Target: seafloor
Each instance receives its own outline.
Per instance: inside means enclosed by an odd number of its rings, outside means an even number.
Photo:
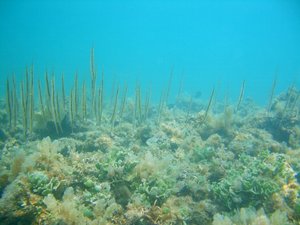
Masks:
[[[78,107],[83,110],[76,112],[77,96],[66,101],[71,112],[65,113],[61,106],[60,110],[53,94],[46,94],[42,108],[38,108],[38,99],[30,113],[30,96],[23,93],[21,103],[14,100],[13,84],[8,82],[7,99],[1,102],[0,121],[1,126],[0,133],[0,224],[21,225],[37,224],[70,225],[101,224],[164,225],[170,224],[237,225],[275,225],[300,224],[299,172],[300,168],[300,121],[299,112],[300,106],[299,91],[294,87],[270,99],[270,106],[260,107],[249,99],[240,99],[239,105],[220,102],[211,99],[207,101],[180,96],[172,106],[162,99],[158,106],[152,105],[146,100],[142,102],[139,86],[134,100],[118,97],[118,89],[112,100],[112,104],[99,102],[101,109],[101,118],[96,118],[98,114],[93,115],[93,109],[85,109],[86,105],[94,105],[83,99]],[[41,114],[48,106],[49,114]],[[20,113],[15,117],[14,110]]]

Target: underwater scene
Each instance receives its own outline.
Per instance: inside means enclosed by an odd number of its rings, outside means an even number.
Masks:
[[[290,0],[236,1],[158,1],[66,1],[2,0],[0,7],[0,224],[7,225],[267,225],[300,225],[300,54],[300,2]]]

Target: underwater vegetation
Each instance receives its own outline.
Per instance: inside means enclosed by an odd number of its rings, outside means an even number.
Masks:
[[[91,49],[90,84],[79,81],[76,74],[72,88],[68,91],[65,86],[64,75],[58,80],[46,73],[43,82],[39,80],[35,81],[33,66],[26,70],[25,81],[17,85],[15,77],[6,79],[6,98],[1,100],[0,121],[0,224],[18,225],[39,224],[68,225],[83,224],[166,225],[170,224],[253,225],[267,224],[274,225],[300,224],[300,116],[300,91],[293,85],[286,91],[275,97],[276,78],[272,85],[267,107],[259,106],[249,99],[244,98],[246,80],[242,83],[239,97],[236,103],[218,102],[215,97],[217,90],[213,88],[208,101],[179,94],[174,104],[169,104],[172,75],[157,105],[151,101],[151,89],[143,93],[140,84],[136,85],[133,96],[129,95],[127,84],[122,87],[116,84],[111,92],[111,96],[107,96],[104,73],[98,76],[94,62],[94,50]]]

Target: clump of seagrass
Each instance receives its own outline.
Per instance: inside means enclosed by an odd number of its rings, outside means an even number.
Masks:
[[[124,86],[123,94],[122,98],[120,111],[119,116],[120,114],[120,119],[124,118],[123,117],[123,115],[125,110],[126,102],[127,92],[128,88],[126,83]]]
[[[111,119],[111,124],[112,130],[115,125],[115,122],[117,109],[118,99],[119,91],[119,87],[118,85],[116,92],[114,101],[112,114]]]
[[[272,108],[274,94],[277,82],[277,77],[275,77],[273,81],[270,95],[269,102],[267,108],[267,109],[268,114],[271,110],[271,106]]]
[[[28,125],[29,127],[29,132],[31,133],[33,132],[34,108],[34,86],[33,69],[33,65],[30,70],[30,73],[27,68],[26,70],[25,87],[24,86],[23,82],[21,82],[21,101],[23,128],[23,132],[25,137],[26,137],[28,129]]]
[[[163,113],[165,105],[169,104],[168,103],[168,100],[171,88],[172,81],[173,77],[173,69],[172,67],[168,83],[167,89],[162,91],[160,98],[160,99],[157,111],[157,123],[160,123],[161,117]]]
[[[135,107],[135,113],[134,111],[135,118],[135,122],[138,124],[140,124],[142,120],[142,108],[141,91],[139,83],[138,85],[137,83],[136,90]]]
[[[91,81],[91,103],[93,112],[95,117],[97,116],[96,101],[96,86],[97,74],[95,69],[94,56],[94,48],[91,49],[90,63]]]
[[[98,105],[97,110],[98,108],[97,115],[97,121],[99,125],[101,125],[103,112],[103,107],[104,91],[104,73],[102,70],[102,74],[100,86],[98,90]]]
[[[245,86],[245,80],[243,80],[241,88],[239,97],[238,102],[236,107],[236,111],[238,111],[242,102],[244,96]]]
[[[54,76],[49,82],[48,73],[46,73],[45,78],[45,96],[43,95],[42,90],[42,84],[40,80],[38,80],[38,89],[39,107],[40,113],[36,113],[35,118],[35,130],[38,136],[43,136],[41,137],[49,136],[55,138],[68,135],[72,132],[71,120],[67,113],[66,98],[65,92],[64,75],[62,75],[61,80],[61,89],[60,87],[61,92],[57,91],[55,79]]]
[[[202,123],[204,123],[206,121],[209,111],[211,107],[215,92],[215,88],[213,88],[210,96],[208,104],[205,111],[204,117],[202,119]]]

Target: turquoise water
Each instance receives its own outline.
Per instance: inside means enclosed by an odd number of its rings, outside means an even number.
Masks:
[[[262,104],[266,104],[272,81],[278,70],[278,86],[276,91],[282,91],[295,81],[299,86],[300,60],[300,3],[296,1],[185,1],[42,1],[14,1],[3,0],[0,4],[0,75],[5,77],[15,73],[19,78],[24,75],[25,67],[34,64],[37,77],[47,70],[56,74],[64,73],[67,79],[72,80],[76,71],[81,78],[87,76],[89,71],[89,52],[91,47],[95,47],[95,60],[98,71],[104,70],[108,80],[126,81],[134,87],[137,80],[146,88],[150,83],[154,90],[160,90],[167,83],[172,67],[174,72],[173,92],[176,93],[182,76],[184,81],[184,90],[192,94],[199,91],[208,97],[212,87],[217,86],[222,94],[229,93],[233,99],[237,98],[242,80],[246,80],[246,94]],[[1,93],[5,89],[1,87]]]
[[[33,1],[0,0],[0,114],[0,225],[11,225],[174,225],[300,225],[300,98],[299,84],[300,64],[300,3],[295,1],[102,1]]]

